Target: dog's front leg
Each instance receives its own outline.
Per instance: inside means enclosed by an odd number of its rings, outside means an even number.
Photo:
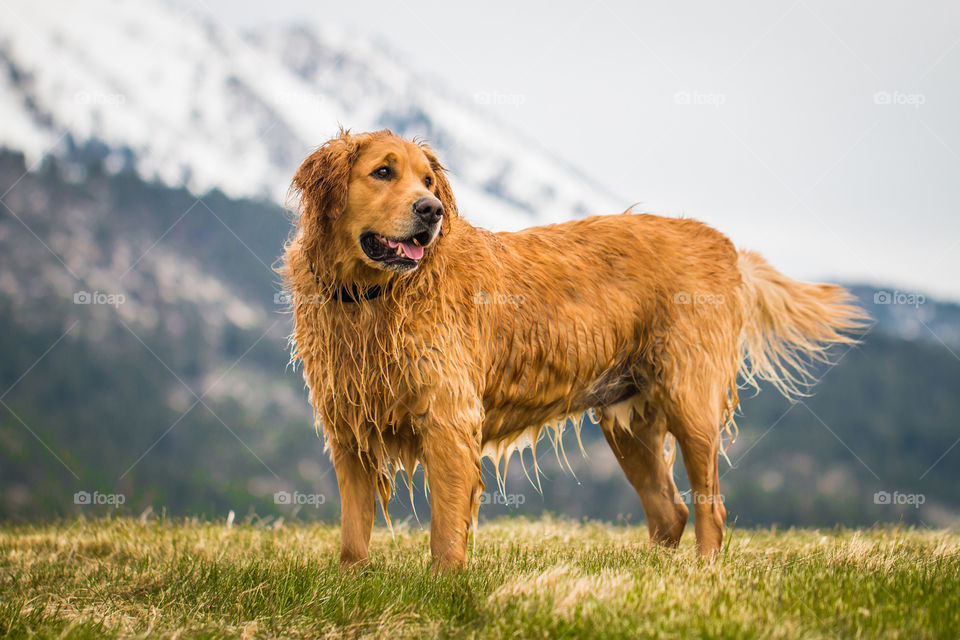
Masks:
[[[341,504],[341,550],[340,561],[342,566],[352,566],[367,562],[369,545],[375,514],[375,500],[376,478],[374,471],[369,465],[364,465],[357,453],[332,444],[334,465],[339,489]]]
[[[423,461],[429,483],[431,511],[431,550],[434,568],[443,570],[461,567],[466,561],[467,540],[481,484],[480,468],[479,426],[476,433],[435,425],[424,432],[422,441]]]

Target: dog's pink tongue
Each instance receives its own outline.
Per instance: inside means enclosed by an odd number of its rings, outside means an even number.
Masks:
[[[415,260],[421,259],[424,253],[424,247],[415,245],[413,243],[399,242],[391,240],[386,240],[389,247],[394,248],[401,247],[403,252],[407,258]]]
[[[421,246],[417,246],[411,243],[404,242],[400,244],[405,255],[409,258],[414,260],[418,260],[422,258],[424,253],[424,248]]]

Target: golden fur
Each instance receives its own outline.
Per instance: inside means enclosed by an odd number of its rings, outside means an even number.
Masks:
[[[428,147],[382,132],[354,135],[343,132],[307,158],[292,181],[301,214],[285,253],[283,273],[294,304],[293,358],[302,362],[305,380],[336,469],[342,504],[342,563],[351,564],[366,560],[377,494],[385,508],[396,472],[423,466],[431,493],[431,550],[437,567],[453,567],[465,562],[468,535],[479,507],[481,457],[489,454],[498,463],[519,446],[536,443],[546,425],[557,439],[567,419],[594,409],[604,435],[641,500],[653,541],[676,545],[689,517],[671,473],[670,438],[676,438],[691,482],[698,549],[709,557],[720,549],[725,512],[718,488],[718,454],[722,431],[731,429],[739,376],[751,384],[765,379],[789,396],[803,389],[809,358],[824,357],[830,344],[852,342],[865,317],[842,287],[801,283],[780,274],[755,253],[738,252],[725,236],[698,221],[633,214],[594,217],[510,233],[492,233],[472,226],[460,217],[443,169]],[[397,272],[369,258],[358,240],[364,232],[397,239],[413,233],[416,217],[410,209],[419,198],[436,196],[444,207],[441,226],[412,271]],[[374,176],[385,161],[393,168],[389,181]],[[384,294],[362,299],[375,286]]]

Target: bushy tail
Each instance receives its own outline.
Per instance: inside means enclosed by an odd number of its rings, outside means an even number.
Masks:
[[[830,346],[837,344],[853,344],[866,328],[870,319],[867,313],[853,303],[853,296],[844,288],[836,285],[803,283],[785,276],[772,267],[758,253],[739,251],[739,267],[743,282],[744,326],[741,338],[743,358],[740,373],[747,383],[756,387],[761,379],[770,382],[787,397],[804,395],[805,390],[814,380],[811,369],[818,362],[830,362]]]

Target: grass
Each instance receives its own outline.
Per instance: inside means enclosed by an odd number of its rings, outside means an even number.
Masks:
[[[552,520],[504,520],[482,525],[467,570],[447,576],[430,572],[427,531],[399,526],[395,539],[379,528],[375,531],[370,566],[355,572],[341,572],[336,564],[339,530],[330,525],[185,522],[112,519],[70,521],[54,525],[0,525],[0,637],[75,638],[188,638],[449,637],[520,638],[595,637],[821,638],[825,637],[960,638],[960,533],[914,529],[733,531],[718,562],[707,566],[694,553],[691,529],[678,552],[650,547],[641,528]]]

